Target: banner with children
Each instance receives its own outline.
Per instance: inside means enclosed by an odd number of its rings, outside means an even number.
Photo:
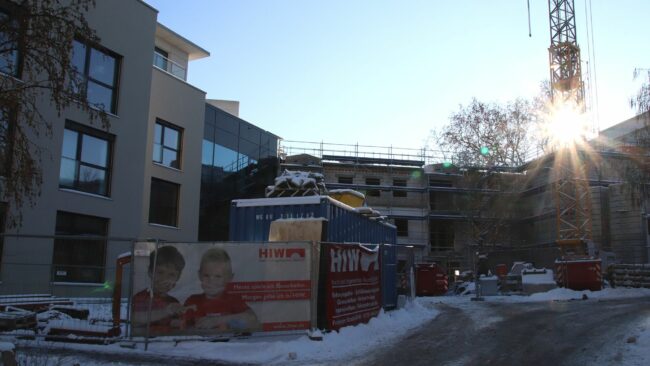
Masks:
[[[315,300],[313,273],[313,244],[308,242],[242,243],[166,243],[142,242],[135,244],[132,309],[131,318],[133,336],[200,335],[213,335],[225,333],[248,333],[262,331],[279,331],[309,329],[314,325],[312,321],[315,317],[312,307]]]

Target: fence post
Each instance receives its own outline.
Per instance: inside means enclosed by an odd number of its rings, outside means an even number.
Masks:
[[[150,334],[150,329],[151,315],[153,300],[154,293],[153,292],[153,285],[155,282],[156,267],[157,263],[157,259],[159,244],[159,239],[156,239],[155,244],[155,248],[153,266],[151,274],[151,278],[149,288],[149,297],[150,295],[147,314],[147,322],[145,340],[145,345],[144,350],[146,351],[148,350],[148,346]]]
[[[130,340],[132,340],[132,323],[131,314],[133,303],[132,303],[134,288],[133,290],[134,282],[134,278],[135,250],[136,240],[132,240],[131,253],[131,262],[129,270],[129,286],[127,306],[127,335]]]

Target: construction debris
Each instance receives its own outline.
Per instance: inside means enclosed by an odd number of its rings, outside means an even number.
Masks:
[[[285,170],[281,175],[275,178],[275,182],[273,186],[267,186],[265,194],[267,198],[278,197],[295,197],[321,195],[327,195],[327,190],[325,186],[323,175],[319,173]]]

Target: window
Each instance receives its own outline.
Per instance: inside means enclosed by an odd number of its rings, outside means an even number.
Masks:
[[[180,160],[181,146],[182,130],[167,123],[158,120],[155,125],[154,139],[153,158],[154,162],[173,168],[180,169]]]
[[[339,176],[338,179],[338,183],[341,184],[353,184],[353,177],[349,176]]]
[[[393,186],[398,187],[406,187],[406,180],[404,179],[394,179],[393,182]],[[406,191],[398,190],[393,190],[393,197],[407,197],[407,193]]]
[[[430,220],[429,223],[430,245],[432,251],[442,251],[446,250],[453,249],[454,245],[454,225],[450,221],[444,220]]]
[[[167,52],[155,46],[154,51],[154,63],[153,61],[154,66],[166,71],[168,70],[168,60],[169,56]]]
[[[16,77],[19,77],[19,70],[20,62],[18,50],[18,44],[15,39],[12,39],[8,30],[17,28],[16,22],[12,21],[9,14],[0,9],[0,72]]]
[[[53,259],[53,281],[58,282],[104,283],[104,270],[106,255],[106,240],[102,238],[84,238],[83,236],[107,237],[108,228],[108,219],[59,211],[56,220],[56,235],[63,236],[80,236],[79,239],[64,238],[64,239],[56,238],[54,242]]]
[[[6,217],[5,216],[7,212],[7,207],[6,203],[2,202],[0,202],[0,234],[4,234],[5,230]],[[3,249],[4,243],[4,236],[0,236],[0,269],[1,269]]]
[[[107,196],[109,195],[110,170],[113,136],[108,134],[67,120],[64,132],[60,172],[59,187],[66,188]]]
[[[155,178],[152,178],[151,185],[149,219],[150,224],[151,223],[175,227],[177,226],[178,207],[179,201],[179,191],[180,185]]]
[[[0,176],[5,176],[9,173],[9,169],[11,148],[11,133],[10,114],[3,109],[0,109]]]
[[[366,192],[366,196],[373,197],[379,197],[380,195],[380,190],[368,189]],[[366,185],[380,185],[380,179],[378,178],[366,178]]]
[[[429,186],[434,187],[452,187],[452,182],[443,180],[430,179],[429,182]]]
[[[397,236],[402,237],[407,237],[409,234],[408,224],[408,220],[406,219],[395,219],[394,222],[396,227],[397,235]]]
[[[98,108],[112,113],[116,113],[117,95],[117,85],[119,70],[119,56],[107,50],[99,49],[75,40],[73,44],[72,65],[76,72],[77,77],[74,81],[74,90],[87,99],[88,103]]]

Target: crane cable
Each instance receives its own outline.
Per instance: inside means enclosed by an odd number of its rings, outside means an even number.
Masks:
[[[532,37],[533,36],[533,32],[530,29],[530,0],[527,1],[528,5],[528,37]]]
[[[594,112],[597,132],[600,132],[600,119],[599,106],[598,89],[596,65],[595,45],[594,41],[593,20],[593,10],[592,1],[590,0],[587,7],[587,0],[585,0],[585,12],[587,35],[587,42],[589,58],[591,59],[591,68],[593,71],[593,88],[590,88],[593,95]]]

